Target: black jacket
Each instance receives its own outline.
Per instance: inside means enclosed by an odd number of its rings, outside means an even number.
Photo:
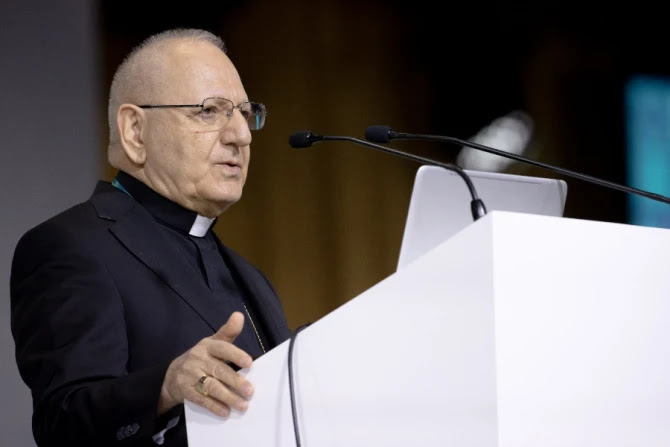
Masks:
[[[225,323],[230,315],[224,300],[215,298],[195,270],[157,228],[158,223],[140,204],[108,183],[101,181],[90,199],[56,216],[26,233],[16,247],[11,274],[11,322],[20,374],[33,393],[33,432],[38,445],[154,445],[151,437],[165,426],[166,418],[156,420],[156,409],[162,382],[169,363],[203,338],[211,335]],[[280,303],[270,282],[261,272],[227,247],[220,245],[221,252],[243,288],[243,292],[259,311],[259,318],[273,348],[291,335]],[[186,445],[183,415],[179,425],[166,434],[164,445]],[[181,405],[168,415],[182,410]]]

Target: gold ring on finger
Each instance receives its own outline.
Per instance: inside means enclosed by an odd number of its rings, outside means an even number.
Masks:
[[[197,392],[204,396],[208,396],[208,392],[205,388],[205,384],[206,380],[210,377],[208,375],[204,374],[198,380],[195,385],[195,388]]]

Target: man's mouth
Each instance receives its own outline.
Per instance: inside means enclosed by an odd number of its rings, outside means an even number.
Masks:
[[[239,163],[235,161],[227,161],[220,163],[220,164],[231,167],[235,167],[239,168],[241,167],[240,163]]]

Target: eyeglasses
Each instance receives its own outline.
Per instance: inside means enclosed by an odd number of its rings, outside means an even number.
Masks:
[[[217,130],[225,127],[229,120],[233,115],[234,109],[238,109],[246,120],[250,130],[260,130],[264,125],[267,114],[265,105],[253,102],[245,102],[235,106],[232,101],[224,98],[213,97],[205,99],[201,104],[173,105],[139,105],[138,107],[146,109],[159,108],[200,108],[197,118],[206,126],[213,130]]]

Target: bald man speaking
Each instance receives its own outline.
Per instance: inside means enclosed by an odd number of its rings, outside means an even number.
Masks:
[[[220,38],[201,30],[172,30],[150,37],[130,53],[115,74],[110,91],[109,106],[110,137],[108,158],[118,172],[112,183],[100,182],[89,200],[67,210],[27,232],[16,247],[11,274],[11,322],[19,371],[34,396],[33,432],[38,446],[113,445],[187,445],[182,404],[186,398],[225,418],[232,409],[243,412],[250,403],[254,386],[236,372],[291,335],[279,300],[267,276],[221,243],[211,226],[226,209],[240,199],[248,172],[252,131],[262,129],[266,116],[265,105],[250,101]]]

